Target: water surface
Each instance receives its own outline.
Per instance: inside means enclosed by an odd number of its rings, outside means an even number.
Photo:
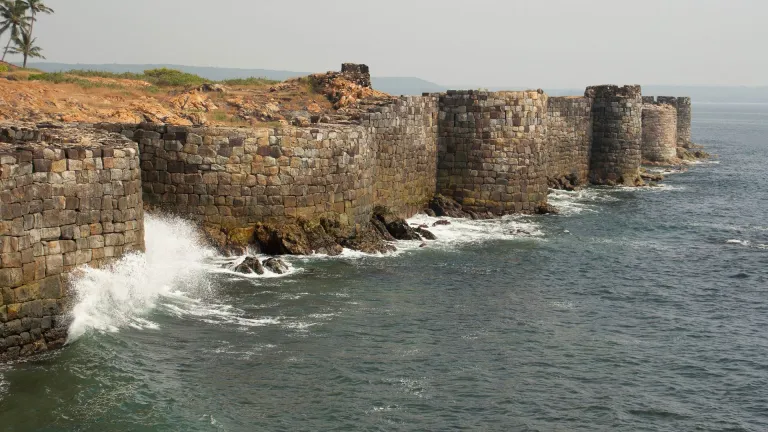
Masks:
[[[423,249],[403,242],[400,253],[381,258],[349,253],[340,258],[293,258],[291,275],[278,278],[241,278],[221,268],[227,261],[197,247],[186,224],[155,217],[147,222],[148,254],[127,259],[111,272],[91,272],[77,287],[80,297],[71,334],[76,338],[66,349],[32,361],[0,367],[0,423],[6,431],[190,431],[320,430],[721,431],[760,431],[768,429],[768,236],[767,105],[695,105],[693,138],[719,156],[718,163],[693,166],[688,172],[669,176],[664,188],[600,189],[554,194],[551,201],[563,209],[563,215],[488,222],[459,221],[436,231],[442,240]]]

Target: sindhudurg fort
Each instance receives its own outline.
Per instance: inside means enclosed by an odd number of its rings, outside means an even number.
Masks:
[[[69,300],[68,278],[81,266],[101,267],[128,253],[144,250],[144,211],[170,212],[196,222],[207,238],[223,250],[253,247],[270,254],[338,253],[344,247],[375,253],[387,251],[391,238],[429,238],[427,229],[410,227],[401,220],[422,211],[438,215],[486,218],[512,214],[533,214],[557,211],[547,204],[548,190],[593,185],[632,187],[646,184],[640,170],[643,163],[677,164],[691,145],[691,100],[686,97],[644,97],[640,85],[588,87],[582,97],[550,97],[541,90],[492,92],[468,90],[396,98],[370,107],[351,120],[336,122],[313,118],[311,124],[260,128],[189,126],[158,124],[6,123],[0,127],[0,360],[10,360],[61,347],[66,341]],[[345,63],[341,73],[348,80],[370,88],[368,67]]]

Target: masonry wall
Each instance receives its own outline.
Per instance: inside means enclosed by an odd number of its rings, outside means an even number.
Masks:
[[[377,108],[375,112],[365,115],[362,124],[369,131],[376,153],[376,163],[374,193],[374,204],[388,207],[403,217],[409,217],[423,210],[436,191],[437,156],[437,98],[433,96],[403,97],[391,105]]]
[[[647,103],[643,105],[642,118],[642,157],[644,161],[656,163],[666,163],[674,161],[677,157],[677,112],[675,108],[667,104],[651,104]]]
[[[586,184],[589,180],[589,166],[591,154],[592,128],[592,99],[585,97],[549,97],[547,111],[547,147],[548,157],[547,176],[551,179],[569,178],[576,179],[576,184]]]
[[[454,198],[468,210],[479,212],[490,212],[495,214],[533,212],[538,205],[546,202],[547,191],[545,141],[545,123],[547,96],[539,91],[489,93],[480,91],[450,91],[439,98],[437,189],[439,193]]]
[[[594,184],[608,184],[617,183],[627,185],[635,185],[638,179],[641,160],[642,125],[642,100],[640,86],[627,86],[621,87],[609,85],[586,88],[585,96],[593,99],[592,112],[592,151],[590,161],[590,181]]]
[[[351,226],[367,221],[373,207],[375,153],[369,134],[360,126],[324,126],[311,129],[287,127],[275,129],[225,128],[201,128],[143,124],[139,125],[102,125],[98,127],[119,131],[140,144],[144,199],[150,206],[189,217],[197,221],[227,228],[248,226],[257,222],[299,217],[310,219],[330,213],[340,214],[343,221]]]
[[[99,135],[74,129],[64,130],[36,130],[5,127],[0,131],[0,171],[0,326],[0,361],[10,360],[61,346],[66,339],[67,275],[81,265],[100,266],[127,252],[144,249],[143,213],[137,145],[118,136]]]
[[[677,111],[677,130],[678,146],[688,148],[691,144],[691,130],[692,112],[691,99],[688,97],[677,97],[659,96],[657,99],[658,103],[668,104],[674,107]]]

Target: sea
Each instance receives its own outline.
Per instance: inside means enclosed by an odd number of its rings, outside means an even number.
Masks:
[[[562,214],[486,221],[451,220],[452,224],[433,228],[439,239],[421,248],[419,243],[400,242],[398,252],[378,257],[347,251],[341,256],[288,257],[291,270],[287,275],[241,276],[229,270],[243,257],[223,257],[204,247],[189,223],[157,214],[146,216],[147,253],[125,257],[111,268],[86,271],[73,285],[73,315],[67,347],[30,360],[0,366],[0,431],[763,431],[768,430],[768,104],[694,104],[693,139],[718,157],[679,170],[672,166],[662,187],[624,188],[589,188],[575,192],[554,191],[549,198]],[[437,219],[417,215],[411,222],[433,224]]]

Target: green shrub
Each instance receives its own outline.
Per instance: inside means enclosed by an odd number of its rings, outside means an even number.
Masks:
[[[197,86],[209,81],[197,75],[186,73],[177,70],[165,68],[144,71],[145,80],[157,86]]]
[[[9,70],[8,66],[4,64],[0,64],[0,73],[6,72],[10,71]]]
[[[257,77],[251,77],[247,78],[228,79],[220,82],[225,85],[236,86],[257,86],[272,85],[280,82],[280,81]]]
[[[81,87],[86,88],[104,87],[109,88],[124,88],[121,85],[112,83],[105,83],[95,82],[73,76],[68,73],[58,72],[54,72],[52,73],[45,73],[31,74],[28,76],[28,80],[33,81],[44,81],[56,84],[68,83],[69,84],[75,84]]]

